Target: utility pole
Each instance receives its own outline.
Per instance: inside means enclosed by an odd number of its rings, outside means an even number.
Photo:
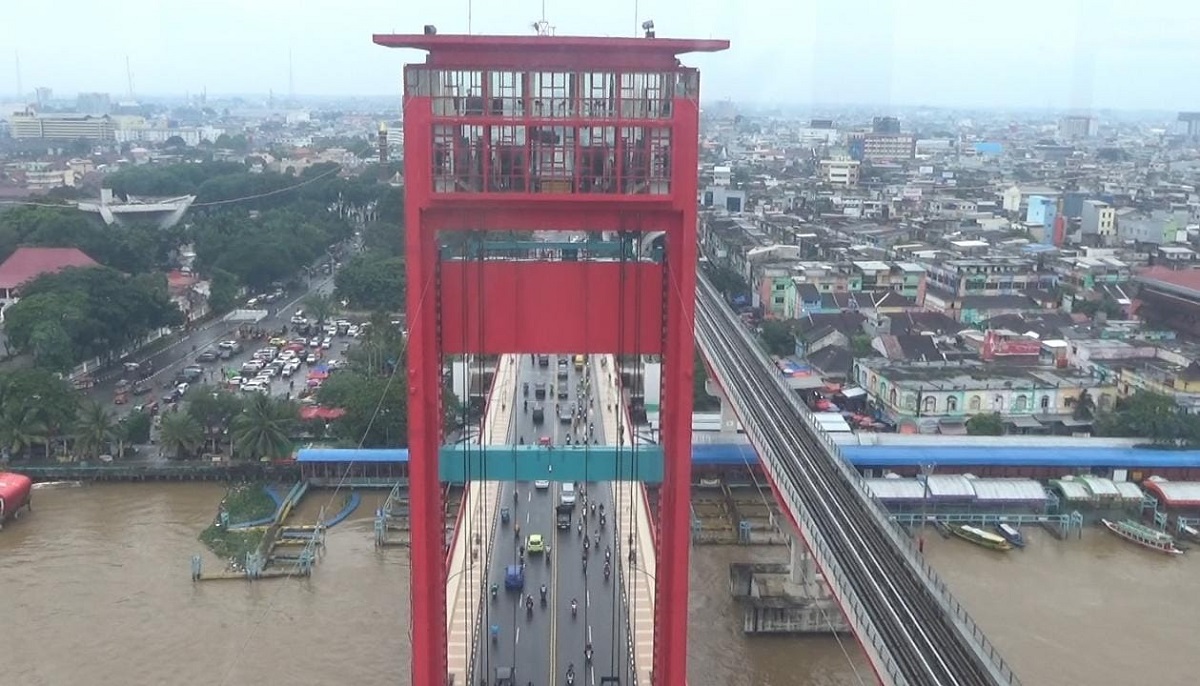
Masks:
[[[928,503],[930,492],[929,479],[935,468],[935,464],[931,463],[925,463],[920,466],[922,474],[923,489],[922,506],[922,518],[918,544],[919,552],[923,553],[924,549],[925,535],[926,526],[928,525]]]
[[[131,102],[134,98],[134,88],[130,60],[127,54],[125,59],[126,63],[128,97]]]
[[[16,82],[17,92],[18,98],[24,106],[24,94],[22,81],[21,64],[19,53],[19,51],[15,51],[15,60]]]

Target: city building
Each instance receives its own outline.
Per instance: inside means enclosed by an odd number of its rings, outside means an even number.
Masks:
[[[1096,200],[1088,200],[1083,203],[1081,218],[1081,231],[1084,242],[1088,244],[1107,246],[1115,243],[1117,235],[1115,210],[1110,204]]]
[[[869,405],[877,417],[897,425],[902,432],[940,433],[963,433],[965,421],[975,414],[997,413],[1012,431],[1068,433],[1091,424],[1090,419],[1074,417],[1075,406],[1082,392],[1088,392],[1098,410],[1112,409],[1117,397],[1115,383],[1095,379],[1090,375],[1057,368],[1027,367],[969,361],[917,363],[913,362],[896,363],[881,358],[857,359],[852,372],[855,381],[867,392]]]
[[[873,132],[879,134],[899,134],[901,129],[899,120],[895,117],[887,116],[877,116],[873,118],[872,127]]]
[[[861,162],[848,159],[830,159],[820,161],[820,177],[823,182],[830,185],[844,187],[853,187],[858,185],[860,174]]]
[[[1025,222],[1030,225],[1045,227],[1051,226],[1057,213],[1057,202],[1054,198],[1036,195],[1029,198]]]
[[[110,114],[112,109],[110,94],[98,92],[84,93],[80,92],[77,96],[77,101],[76,108],[79,113],[87,115],[102,116]]]
[[[1059,134],[1060,138],[1067,140],[1086,138],[1095,136],[1097,132],[1097,122],[1092,118],[1088,116],[1072,115],[1061,119],[1059,125]]]
[[[114,140],[114,122],[107,116],[95,116],[80,114],[43,114],[26,111],[13,114],[9,122],[12,136],[16,139],[62,139],[73,140],[82,138],[92,140]]]

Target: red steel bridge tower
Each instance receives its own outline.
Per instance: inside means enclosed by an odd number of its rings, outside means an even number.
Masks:
[[[441,481],[469,480],[456,449],[443,446],[443,356],[461,354],[564,353],[662,356],[661,448],[639,463],[613,451],[513,446],[470,459],[489,479],[529,478],[524,466],[551,459],[555,479],[604,478],[661,481],[657,550],[654,680],[657,685],[683,686],[686,676],[694,300],[696,283],[699,72],[680,64],[677,54],[726,50],[728,41],[597,37],[428,35],[375,35],[377,45],[428,51],[426,61],[405,68],[403,114],[407,272],[413,684],[424,686],[446,684],[446,566]],[[588,241],[561,243],[517,239],[529,231],[587,232]]]

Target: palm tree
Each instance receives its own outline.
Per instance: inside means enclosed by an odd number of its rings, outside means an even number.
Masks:
[[[1073,418],[1079,420],[1092,419],[1095,409],[1095,403],[1091,395],[1088,390],[1084,389],[1080,394],[1076,400],[1073,412]]]
[[[33,446],[39,444],[45,445],[48,455],[50,451],[50,438],[51,434],[49,426],[37,416],[36,412],[32,409],[23,411],[17,410],[11,410],[0,415],[0,448],[6,453],[13,455],[19,455],[26,452]]]
[[[204,442],[203,427],[190,415],[183,412],[170,412],[161,421],[159,441],[163,448],[174,453],[176,459],[183,459],[194,455],[202,446]]]
[[[232,425],[235,445],[240,453],[251,459],[286,457],[291,452],[293,431],[297,420],[297,410],[294,403],[256,394],[246,405],[242,413],[234,418]]]
[[[112,418],[105,407],[98,402],[90,401],[83,406],[76,420],[74,430],[75,447],[85,457],[96,458],[103,452],[115,434]]]

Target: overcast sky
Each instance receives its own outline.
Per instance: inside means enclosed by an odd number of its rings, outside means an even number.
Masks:
[[[546,1],[547,15],[560,34],[633,35],[639,21],[652,17],[662,37],[728,38],[733,43],[729,52],[685,57],[685,62],[702,68],[704,97],[794,103],[1141,109],[1200,110],[1200,45],[1194,32],[1200,24],[1200,3],[1166,0],[1007,0],[1000,2],[933,0],[617,0],[610,2]],[[5,2],[0,15],[0,48],[6,68],[0,69],[0,98],[17,92],[17,54],[25,92],[46,85],[62,96],[81,91],[127,92],[126,55],[131,64],[137,94],[230,93],[287,93],[290,50],[297,95],[397,95],[402,64],[423,59],[420,53],[376,47],[370,41],[371,33],[415,33],[430,22],[443,34],[468,31],[468,0],[424,3],[416,0],[59,0],[52,2]],[[542,0],[473,0],[472,33],[530,33],[529,25],[541,15]]]

